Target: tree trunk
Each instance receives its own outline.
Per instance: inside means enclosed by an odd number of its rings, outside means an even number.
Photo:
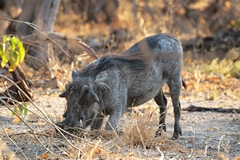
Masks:
[[[42,39],[42,37],[46,38],[45,36],[52,31],[57,10],[60,0],[25,0],[23,6],[22,11],[17,20],[22,22],[20,23],[13,23],[9,26],[8,31],[9,32],[17,35],[20,39],[27,36],[32,35],[37,35],[36,39]],[[33,92],[29,87],[25,76],[19,65],[12,73],[13,81],[17,84],[17,88],[14,84],[3,93],[0,93],[0,95],[6,97],[6,101],[10,100],[7,97],[10,97],[18,101],[22,101],[23,102],[33,98]],[[43,61],[47,61],[49,53],[53,51],[53,47],[51,43],[45,43],[37,45],[33,45],[29,47],[28,54],[35,57],[30,59],[25,58],[25,62],[26,62],[35,69],[40,69],[43,65]],[[18,87],[22,89],[25,94],[19,91]],[[11,101],[8,102],[11,103]]]
[[[45,35],[43,34],[52,32],[55,18],[60,1],[61,0],[25,0],[23,6],[22,11],[18,19],[18,20],[33,23],[34,27],[30,26],[25,23],[17,23],[16,28],[16,32],[15,32],[19,37],[24,36],[26,36],[32,34],[36,34],[39,36],[38,39],[42,39],[40,38]],[[28,51],[28,55],[29,55],[35,58],[27,58],[25,62],[35,69],[43,68],[44,64],[44,63],[48,61],[48,55],[53,52],[53,48],[52,44],[46,44],[48,43],[44,44],[40,44],[36,46],[30,46],[29,50]]]
[[[22,11],[17,20],[22,21],[28,22],[32,23],[34,15],[35,7],[36,9],[37,3],[39,1],[35,0],[25,0],[23,6]],[[16,26],[15,30],[15,34],[20,37],[23,36],[31,34],[31,27],[28,25],[24,23],[17,23]]]

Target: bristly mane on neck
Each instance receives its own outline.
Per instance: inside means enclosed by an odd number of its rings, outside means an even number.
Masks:
[[[82,72],[78,75],[83,76],[90,76],[95,78],[101,72],[113,67],[119,67],[119,68],[125,65],[126,66],[133,70],[144,70],[146,67],[144,60],[138,59],[140,58],[135,58],[131,56],[127,55],[111,55],[109,56],[104,56],[92,63],[88,66],[82,70]]]

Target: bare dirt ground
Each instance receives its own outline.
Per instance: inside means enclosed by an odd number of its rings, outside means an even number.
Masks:
[[[121,118],[119,134],[109,134],[101,132],[97,137],[94,133],[85,132],[89,135],[79,139],[67,135],[68,140],[81,149],[83,153],[77,152],[74,148],[69,145],[65,139],[55,132],[55,130],[51,125],[34,114],[30,114],[26,122],[33,130],[22,123],[14,123],[14,117],[10,111],[5,106],[1,106],[0,117],[1,126],[0,135],[1,140],[6,142],[11,151],[6,151],[1,155],[6,155],[12,152],[20,159],[24,158],[23,153],[29,159],[73,159],[77,157],[83,159],[89,158],[100,159],[159,159],[164,156],[164,159],[240,159],[240,115],[236,113],[227,114],[225,113],[203,112],[192,112],[182,111],[181,122],[183,135],[177,140],[171,140],[174,119],[171,102],[169,105],[166,122],[167,124],[167,132],[163,134],[161,138],[154,138],[154,134],[157,128],[158,118],[158,107],[152,100],[144,105],[135,110],[131,113],[127,113]],[[65,100],[58,97],[58,92],[52,92],[50,90],[46,92],[39,92],[35,97],[35,102],[40,109],[54,122],[61,120],[65,104]],[[185,108],[192,104],[197,106],[208,107],[213,107],[213,106],[226,108],[233,107],[240,107],[240,99],[234,100],[225,95],[215,100],[195,100],[195,98],[189,95],[189,91],[183,89],[183,97],[181,98],[182,108]],[[139,126],[139,133],[142,133],[142,136],[137,136],[138,132],[131,132],[132,126],[131,124]],[[147,119],[153,123],[153,127],[147,128],[142,122],[148,121]],[[31,103],[29,109],[41,115]],[[56,154],[60,156],[60,158],[47,151],[44,147],[49,149]],[[140,141],[148,135],[149,139]],[[90,147],[92,143],[95,144],[95,147]],[[17,144],[15,146],[10,139]],[[137,142],[134,138],[138,138]],[[148,131],[146,136],[146,129]],[[39,143],[42,142],[43,146]]]
[[[84,132],[75,131],[72,136],[64,133],[65,137],[55,131],[55,127],[47,121],[57,122],[62,120],[62,115],[66,104],[65,100],[58,97],[59,91],[64,89],[64,85],[70,80],[71,70],[68,65],[67,70],[59,64],[55,63],[49,65],[56,77],[57,84],[53,84],[61,89],[56,89],[50,84],[50,89],[42,88],[34,89],[35,105],[28,103],[28,108],[32,111],[27,118],[26,124],[18,120],[6,106],[0,104],[0,159],[114,159],[170,159],[174,160],[183,159],[203,159],[240,160],[240,114],[234,113],[194,112],[182,111],[181,120],[181,124],[183,135],[177,140],[171,140],[174,119],[172,106],[169,98],[166,123],[167,125],[167,132],[160,137],[155,138],[154,135],[157,129],[159,112],[156,104],[151,101],[136,109],[123,115],[119,124],[119,131],[110,133],[102,131],[98,132],[93,132],[88,130]],[[182,40],[195,38],[195,36],[205,37],[214,35],[209,29],[211,25],[210,21],[215,18],[204,19],[204,17],[212,17],[207,13],[199,12],[198,24],[190,18],[184,18],[175,19],[180,12],[171,11],[172,8],[177,11],[183,10],[178,5],[171,7],[167,7],[167,12],[162,13],[160,8],[164,9],[161,1],[148,1],[154,11],[158,24],[153,23],[149,13],[145,11],[143,2],[138,4],[143,11],[138,11],[137,17],[134,17],[132,11],[132,1],[126,2],[122,1],[119,10],[119,17],[122,27],[126,28],[128,34],[128,40],[124,41],[120,50],[124,50],[137,41],[146,36],[154,34],[159,32],[159,25],[161,33],[170,33]],[[184,64],[183,78],[186,82],[188,86],[188,90],[183,89],[181,99],[182,109],[191,105],[214,108],[232,108],[239,109],[240,105],[240,80],[232,77],[225,71],[219,75],[207,73],[201,70],[201,65],[199,61],[195,62],[191,59]],[[107,42],[110,30],[108,25],[88,23],[83,23],[78,12],[62,13],[62,6],[55,22],[54,30],[72,37],[78,36],[83,37],[93,37],[99,41],[103,42]],[[223,16],[231,19],[231,22],[237,22],[239,8],[234,1],[226,1],[218,14],[213,17],[217,18],[220,17],[219,22],[223,23],[222,27],[234,25],[223,22]],[[38,82],[48,76],[48,81],[50,76],[32,70],[27,67],[26,75],[36,86]],[[200,10],[205,7],[203,2],[212,2],[208,0],[202,0],[191,9],[197,8]],[[78,59],[81,63],[81,67],[85,66],[92,60],[86,59]],[[221,68],[214,68],[220,71],[229,68],[224,66]],[[72,5],[66,0],[63,6]],[[134,18],[138,19],[140,23],[136,24]],[[216,21],[213,21],[213,26],[217,27]],[[189,52],[191,55],[197,51],[194,50]],[[231,15],[222,11],[230,11]],[[12,105],[10,109],[15,108]],[[216,50],[213,46],[212,50]],[[234,7],[231,7],[231,2]],[[41,111],[36,108],[37,106]]]

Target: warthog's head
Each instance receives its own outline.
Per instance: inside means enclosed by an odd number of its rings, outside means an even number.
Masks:
[[[93,84],[90,79],[81,77],[77,75],[77,71],[73,69],[72,74],[73,81],[66,86],[66,90],[58,96],[63,97],[65,97],[67,101],[67,108],[63,116],[65,119],[57,124],[58,125],[63,128],[66,126],[71,127],[78,126],[80,125],[80,121],[82,121],[82,128],[84,129],[89,125],[90,125],[98,109],[99,98],[95,92],[94,94],[93,88]]]

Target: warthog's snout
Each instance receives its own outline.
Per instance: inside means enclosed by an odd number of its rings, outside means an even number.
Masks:
[[[57,122],[56,125],[63,129],[75,127],[81,127],[82,125],[82,121],[80,119],[76,118],[76,116],[74,114],[70,113],[68,115],[67,113],[67,117],[65,113],[65,117],[66,116],[64,120],[61,122]]]

